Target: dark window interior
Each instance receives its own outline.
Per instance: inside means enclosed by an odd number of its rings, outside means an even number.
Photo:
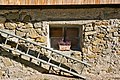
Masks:
[[[74,50],[80,50],[80,40],[79,31],[79,27],[50,27],[50,37],[51,47],[55,49],[58,49],[58,42],[63,39],[64,41],[68,40],[71,41],[71,49]]]

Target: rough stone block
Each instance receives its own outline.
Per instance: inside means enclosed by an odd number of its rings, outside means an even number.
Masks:
[[[41,28],[37,28],[39,29],[35,29],[38,34],[41,35],[43,34],[43,30],[42,32]]]
[[[106,42],[102,39],[97,39],[91,43],[94,45],[98,45],[103,44]]]
[[[115,53],[118,55],[120,55],[120,50]]]
[[[99,37],[100,39],[106,37],[104,36],[106,35],[101,33],[97,35],[98,39]]]
[[[93,35],[97,33],[96,31],[88,31],[90,32],[85,32],[85,36],[89,35]]]
[[[97,53],[97,52],[101,52],[101,49],[99,47],[93,46],[92,48],[92,52]]]
[[[87,55],[87,57],[91,59],[92,58],[97,58],[97,55],[93,54],[91,55]]]
[[[42,23],[40,22],[36,22],[38,23],[34,23],[34,28],[36,29],[37,28],[41,28],[42,27]]]
[[[37,36],[36,41],[39,42],[43,43],[47,41],[47,38],[44,36],[40,36],[42,37],[38,37]]]
[[[28,57],[23,55],[20,57],[26,60],[30,61],[30,57]]]
[[[4,23],[6,20],[7,19],[3,16],[0,16],[0,23]]]
[[[6,67],[11,66],[14,64],[9,60],[11,59],[6,58],[2,60],[4,61],[3,62]]]
[[[17,27],[21,28],[21,27],[25,25],[25,24],[21,22],[17,22]]]
[[[23,22],[28,22],[32,20],[32,17],[29,15],[25,15],[23,19]]]
[[[4,24],[2,23],[0,23],[0,29],[4,29]]]
[[[25,23],[25,27],[28,28],[33,28],[33,24],[31,23]]]
[[[6,16],[8,20],[18,20],[19,18],[19,13],[17,12],[12,12],[14,13],[10,13]]]
[[[30,38],[36,38],[41,36],[36,32],[34,28],[30,28],[32,29],[28,29],[28,33],[27,33]]]
[[[85,28],[85,31],[90,31],[94,30],[94,26],[93,28],[92,22],[91,24],[87,24]]]
[[[117,30],[117,28],[110,28],[112,29],[108,29],[106,30],[110,33],[118,31]]]
[[[24,32],[23,32],[16,30],[16,35],[21,37],[25,37],[26,33]]]
[[[5,24],[5,28],[10,30],[14,30],[17,26],[17,24],[16,23],[6,22]]]
[[[0,72],[0,77],[2,77],[4,73],[1,69]]]
[[[118,33],[119,32],[113,32],[113,37],[117,37],[120,36]]]
[[[12,52],[14,56],[19,56],[20,54],[20,53],[13,51]]]

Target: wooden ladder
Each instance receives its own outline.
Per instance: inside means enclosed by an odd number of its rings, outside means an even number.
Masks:
[[[20,54],[21,55],[23,55],[35,60],[41,63],[43,63],[49,65],[51,67],[59,69],[61,71],[71,74],[80,78],[84,79],[87,77],[83,76],[82,77],[83,68],[88,66],[92,66],[84,61],[81,61],[74,58],[66,55],[60,52],[54,50],[50,48],[40,45],[35,42],[32,42],[26,39],[20,37],[16,35],[11,34],[2,30],[0,30],[0,34],[2,34],[7,35],[7,36],[3,42],[1,43],[0,44],[1,47],[11,51],[13,51]],[[79,72],[75,71],[73,68],[73,67],[76,63],[80,63],[78,64],[82,65],[81,71]],[[14,38],[18,40],[16,43],[15,41],[16,45],[12,46],[8,43],[11,41],[11,38]],[[69,64],[70,62],[70,66],[67,65],[63,63],[63,59],[67,59],[68,61]],[[21,46],[21,42],[22,42],[27,45],[25,48],[27,49],[24,50],[24,48],[25,47],[20,47]],[[33,51],[37,54],[31,54],[31,51]],[[31,47],[31,45],[33,46],[35,47]],[[57,58],[54,57],[57,56]],[[21,48],[22,48],[23,48],[22,50]],[[35,48],[37,49],[34,49]]]

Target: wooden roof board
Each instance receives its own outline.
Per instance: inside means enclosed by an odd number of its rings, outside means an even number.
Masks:
[[[91,4],[120,4],[120,0],[0,0],[0,5],[78,5]]]

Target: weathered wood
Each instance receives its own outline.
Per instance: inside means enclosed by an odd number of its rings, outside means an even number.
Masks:
[[[46,46],[38,45],[37,43],[29,41],[16,35],[11,34],[3,31],[1,30],[0,29],[0,33],[3,33],[8,35],[8,37],[6,41],[4,41],[6,42],[1,44],[0,42],[0,47],[7,49],[11,51],[13,51],[20,54],[21,55],[22,55],[26,56],[30,58],[30,61],[33,59],[39,62],[46,64],[50,66],[49,70],[50,72],[51,67],[58,68],[60,70],[68,73],[83,79],[87,78],[79,74],[76,70],[72,69],[74,67],[70,67],[65,64],[61,64],[61,61],[60,63],[58,62],[62,60],[58,59],[60,60],[52,60],[53,57],[51,56],[55,54],[56,56],[57,54],[59,58],[60,55],[63,59],[64,56],[67,60],[72,61],[77,61],[75,62],[79,63],[84,66],[86,65],[87,66],[92,66],[84,61],[81,61],[79,60],[66,55],[60,52],[58,52],[50,48],[44,47]],[[8,46],[7,41],[9,37],[10,36],[20,39],[18,40],[22,40],[29,43],[30,44],[32,44],[37,47],[42,48],[50,52],[48,56],[46,56],[44,55],[45,58],[39,58],[37,54],[37,57],[34,55],[29,54],[29,49],[30,51],[29,45],[26,53],[26,50],[25,52],[19,49],[15,49],[14,47],[8,47],[4,44],[7,44]],[[38,50],[38,54],[41,54],[39,52]],[[60,66],[61,65],[63,66]]]
[[[90,4],[120,4],[120,0],[0,0],[0,5],[77,5]]]

